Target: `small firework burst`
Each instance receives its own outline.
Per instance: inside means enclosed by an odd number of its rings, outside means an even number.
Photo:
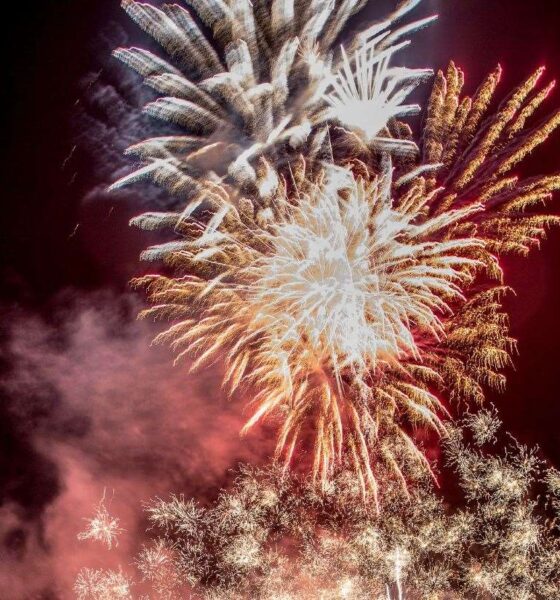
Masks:
[[[468,426],[472,433],[474,443],[479,446],[496,441],[495,435],[501,425],[496,411],[493,407],[489,409],[480,410],[472,414],[468,414],[464,417],[464,421]]]
[[[84,520],[88,523],[86,529],[78,534],[77,538],[80,540],[96,540],[106,545],[109,550],[114,546],[118,546],[118,537],[125,531],[120,526],[120,520],[110,515],[105,504],[105,498],[103,497],[98,506],[94,517]]]
[[[405,42],[377,52],[375,39],[368,43],[363,43],[355,53],[351,62],[342,46],[342,66],[338,72],[330,78],[328,88],[323,97],[330,107],[330,118],[344,125],[361,137],[365,143],[378,145],[389,144],[394,148],[400,146],[401,151],[410,150],[414,151],[417,147],[408,140],[399,141],[392,137],[387,128],[388,123],[396,117],[418,114],[422,108],[416,104],[403,104],[406,98],[422,80],[430,76],[433,71],[425,70],[390,67],[389,64],[393,54],[409,43]]]
[[[120,571],[114,571],[84,568],[79,573],[74,585],[74,592],[79,600],[128,600],[132,598],[131,592],[132,580]]]

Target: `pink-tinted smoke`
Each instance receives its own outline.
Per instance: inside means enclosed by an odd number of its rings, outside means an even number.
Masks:
[[[134,320],[134,299],[99,296],[76,301],[53,320],[63,325],[46,325],[42,319],[28,315],[14,315],[8,350],[12,363],[9,387],[13,391],[11,408],[23,422],[31,423],[27,432],[35,449],[55,463],[61,490],[38,518],[28,519],[17,504],[6,505],[0,514],[0,536],[15,530],[24,531],[26,542],[17,552],[5,553],[0,565],[0,597],[4,600],[21,600],[25,598],[72,598],[72,584],[80,567],[107,568],[130,565],[144,534],[142,502],[156,496],[166,497],[170,491],[203,499],[211,497],[227,481],[238,461],[260,463],[271,450],[266,431],[241,439],[239,433],[244,417],[239,402],[228,402],[220,388],[220,374],[211,369],[199,375],[187,375],[188,365],[173,366],[169,351],[149,345],[154,332],[151,324]],[[100,543],[79,541],[76,536],[85,526],[84,517],[91,517],[104,492],[109,513],[119,518],[126,531],[117,549],[109,552]],[[46,385],[55,391],[49,406],[30,407],[28,400],[17,401],[17,389],[26,389],[26,397],[43,392]],[[50,590],[51,596],[41,595]]]

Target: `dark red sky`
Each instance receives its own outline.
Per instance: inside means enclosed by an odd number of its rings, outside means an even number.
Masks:
[[[2,92],[8,103],[2,112],[2,182],[1,193],[4,222],[0,236],[0,301],[10,317],[4,321],[3,343],[12,339],[13,314],[39,315],[49,323],[60,324],[61,308],[98,290],[111,290],[117,295],[127,290],[127,281],[137,270],[136,254],[146,243],[144,235],[128,230],[127,221],[137,208],[132,197],[83,199],[93,187],[106,183],[96,163],[110,159],[94,154],[92,140],[100,131],[91,126],[93,119],[103,123],[104,109],[91,100],[90,74],[102,71],[101,81],[115,82],[116,73],[108,54],[112,38],[119,38],[121,26],[135,41],[144,40],[113,0],[37,0],[12,3],[2,34]],[[501,86],[503,95],[539,65],[548,66],[547,77],[560,79],[560,6],[553,0],[426,0],[419,13],[440,12],[440,22],[419,35],[406,60],[420,66],[444,66],[450,58],[466,70],[468,90],[473,91],[484,75],[500,61],[505,71]],[[507,301],[514,335],[520,340],[515,372],[510,372],[508,392],[495,400],[508,430],[525,443],[539,444],[545,454],[560,466],[560,404],[558,397],[560,350],[560,231],[553,231],[541,251],[524,260],[505,261],[506,281],[517,290]],[[43,401],[38,414],[13,408],[27,398],[9,385],[0,407],[0,506],[11,501],[27,509],[30,520],[40,515],[62,488],[56,465],[41,452],[34,440],[34,428],[58,401],[55,391],[47,409]],[[560,131],[523,167],[528,173],[560,172]],[[2,368],[8,380],[13,369],[12,356],[4,354]],[[551,111],[560,105],[560,88],[548,102]],[[372,0],[371,14],[390,2]],[[74,423],[68,435],[80,436],[80,423]],[[13,544],[13,538],[0,540],[0,559],[2,544]],[[560,196],[553,210],[560,214]],[[89,117],[87,132],[83,114]]]

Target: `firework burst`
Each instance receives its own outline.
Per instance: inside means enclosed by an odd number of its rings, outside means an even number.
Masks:
[[[175,277],[157,275],[140,278],[154,304],[144,315],[171,318],[174,324],[156,339],[170,342],[180,356],[192,356],[194,369],[219,360],[226,364],[225,379],[231,392],[243,387],[253,409],[244,431],[266,417],[278,423],[277,457],[287,466],[294,462],[295,451],[311,441],[313,478],[324,490],[338,469],[349,467],[356,473],[364,498],[378,499],[378,465],[386,464],[407,494],[405,465],[411,460],[430,468],[411,436],[413,426],[430,427],[445,436],[446,400],[483,400],[485,386],[501,388],[512,344],[499,302],[503,291],[498,256],[507,252],[525,253],[537,244],[555,218],[525,211],[560,187],[560,177],[535,177],[522,181],[510,174],[513,167],[559,125],[560,114],[525,128],[551,88],[540,89],[541,69],[526,81],[490,117],[486,117],[501,71],[492,73],[473,97],[462,97],[463,73],[453,65],[437,74],[420,140],[398,118],[419,111],[405,99],[429,71],[390,67],[390,58],[408,42],[403,38],[434,19],[425,19],[399,27],[395,24],[418,3],[404,1],[387,19],[354,36],[345,49],[336,45],[345,22],[365,4],[357,0],[308,2],[192,0],[187,2],[208,31],[204,33],[189,11],[177,5],[152,6],[124,0],[123,7],[167,52],[170,62],[139,48],[118,49],[114,54],[142,75],[162,97],[146,106],[148,115],[181,126],[185,134],[147,139],[128,149],[142,164],[113,187],[149,178],[174,193],[182,204],[177,212],[143,214],[132,221],[145,229],[172,228],[178,239],[145,250],[143,259],[164,261],[175,269]]]
[[[354,472],[337,473],[324,491],[290,473],[283,476],[276,466],[263,469],[243,468],[229,491],[223,491],[214,504],[202,506],[178,496],[152,501],[147,508],[152,540],[137,554],[137,583],[149,584],[150,598],[172,600],[193,596],[206,600],[254,599],[265,600],[446,600],[489,599],[504,600],[556,598],[560,589],[560,544],[549,528],[560,515],[558,472],[545,469],[533,452],[510,440],[507,451],[498,455],[492,441],[500,425],[493,411],[480,410],[450,429],[442,450],[448,462],[454,466],[466,505],[453,509],[434,493],[430,480],[418,469],[411,495],[413,502],[405,500],[397,483],[386,473],[381,491],[384,509],[380,515],[372,504],[361,502]],[[109,598],[138,598],[137,588],[119,572],[102,572],[84,569],[77,580],[76,591],[83,600],[105,600]],[[537,488],[550,506],[550,522],[543,518],[544,502],[534,501]]]

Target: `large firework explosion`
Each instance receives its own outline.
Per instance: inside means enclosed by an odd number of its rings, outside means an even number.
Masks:
[[[483,386],[503,387],[500,369],[508,363],[511,344],[499,303],[502,286],[498,256],[508,252],[526,252],[540,241],[553,217],[527,213],[526,209],[547,198],[560,183],[559,177],[542,177],[521,181],[510,175],[512,168],[560,123],[560,114],[527,131],[525,125],[551,88],[539,89],[540,69],[516,90],[491,117],[485,118],[500,76],[499,68],[487,78],[473,98],[462,97],[463,73],[451,63],[447,73],[437,75],[419,145],[398,117],[420,109],[402,102],[428,71],[389,66],[389,59],[408,42],[402,38],[431,20],[426,19],[395,29],[395,23],[418,3],[405,1],[388,19],[357,34],[345,47],[335,45],[345,22],[364,2],[317,3],[263,2],[191,2],[196,14],[214,34],[211,45],[188,11],[175,4],[158,8],[125,0],[124,9],[158,41],[182,70],[146,51],[134,48],[116,50],[115,55],[143,75],[147,84],[166,96],[146,105],[148,115],[178,124],[189,134],[148,139],[128,149],[143,162],[133,173],[114,184],[118,187],[148,177],[178,196],[178,212],[145,213],[132,221],[147,229],[171,227],[179,239],[145,250],[143,259],[165,261],[175,271],[172,277],[158,275],[140,278],[155,306],[143,315],[171,318],[174,324],[156,339],[170,342],[179,354],[195,357],[194,369],[220,359],[226,366],[225,382],[232,393],[241,386],[254,409],[245,431],[267,416],[278,423],[277,455],[289,465],[299,444],[313,444],[313,477],[325,485],[337,465],[349,460],[366,493],[379,489],[370,453],[384,457],[403,478],[390,442],[400,435],[416,454],[408,426],[425,424],[444,434],[445,400],[483,399]]]
[[[515,518],[527,537],[533,509],[524,494],[534,466],[527,455],[501,468],[526,471],[519,484],[519,514],[510,511],[509,498],[492,514],[492,499],[480,495],[495,461],[457,448],[457,433],[449,418],[461,403],[482,403],[486,389],[504,389],[503,371],[514,347],[500,302],[505,289],[498,257],[508,253],[527,253],[557,218],[532,211],[560,187],[560,176],[519,179],[511,170],[560,124],[560,112],[535,124],[534,116],[553,86],[541,86],[543,69],[536,71],[491,113],[501,70],[492,72],[472,97],[463,95],[464,75],[454,64],[436,76],[419,137],[401,119],[421,111],[406,99],[432,71],[392,66],[393,56],[410,43],[407,37],[434,18],[402,24],[419,0],[404,0],[387,18],[340,42],[346,22],[367,3],[359,0],[300,2],[296,0],[187,0],[188,9],[177,5],[154,6],[123,0],[123,8],[166,51],[167,59],[140,48],[119,48],[114,55],[138,72],[161,97],[145,106],[145,113],[178,129],[176,134],[140,141],[127,150],[140,164],[114,188],[150,178],[175,196],[175,211],[145,213],[132,220],[142,229],[171,229],[174,240],[146,249],[142,258],[164,262],[168,274],[144,276],[135,283],[146,288],[152,305],[142,316],[169,319],[173,324],[156,338],[192,360],[193,370],[217,363],[224,365],[224,385],[230,394],[248,399],[251,411],[244,433],[266,418],[277,426],[277,443],[273,470],[256,476],[246,472],[239,485],[208,513],[178,499],[152,506],[149,513],[165,534],[140,562],[149,580],[148,563],[156,561],[158,578],[170,565],[165,585],[177,579],[206,589],[210,597],[282,597],[267,587],[277,572],[280,587],[293,568],[308,573],[317,597],[363,597],[365,587],[380,597],[403,593],[400,584],[406,562],[410,594],[456,593],[458,597],[508,597],[514,586],[527,590],[524,597],[556,597],[556,582],[543,596],[544,575],[533,575],[540,583],[521,583],[520,565],[500,566]],[[420,427],[439,434],[472,500],[489,503],[473,513],[444,517],[426,479],[434,474],[414,434]],[[242,503],[253,481],[257,496],[275,480],[262,521],[247,533],[226,505]],[[375,556],[335,568],[334,556],[352,562],[363,527],[370,527]],[[269,546],[274,535],[284,540],[300,536],[304,548],[295,560],[277,555]],[[463,528],[452,540],[429,541],[426,552],[397,540],[411,537],[421,546],[429,522],[439,534]],[[510,549],[511,561],[528,560],[546,527],[535,523],[533,540]],[[329,571],[333,588],[320,595],[312,574]],[[377,575],[391,555],[396,591],[387,588],[390,576]],[[87,579],[105,581],[101,572],[83,572],[80,584],[87,590]],[[321,530],[329,531],[331,550],[322,548]],[[218,561],[215,548],[231,535]],[[285,591],[285,597],[306,597],[304,591]],[[473,547],[492,548],[477,559]],[[482,529],[495,540],[475,539]],[[323,551],[333,555],[321,566]]]

